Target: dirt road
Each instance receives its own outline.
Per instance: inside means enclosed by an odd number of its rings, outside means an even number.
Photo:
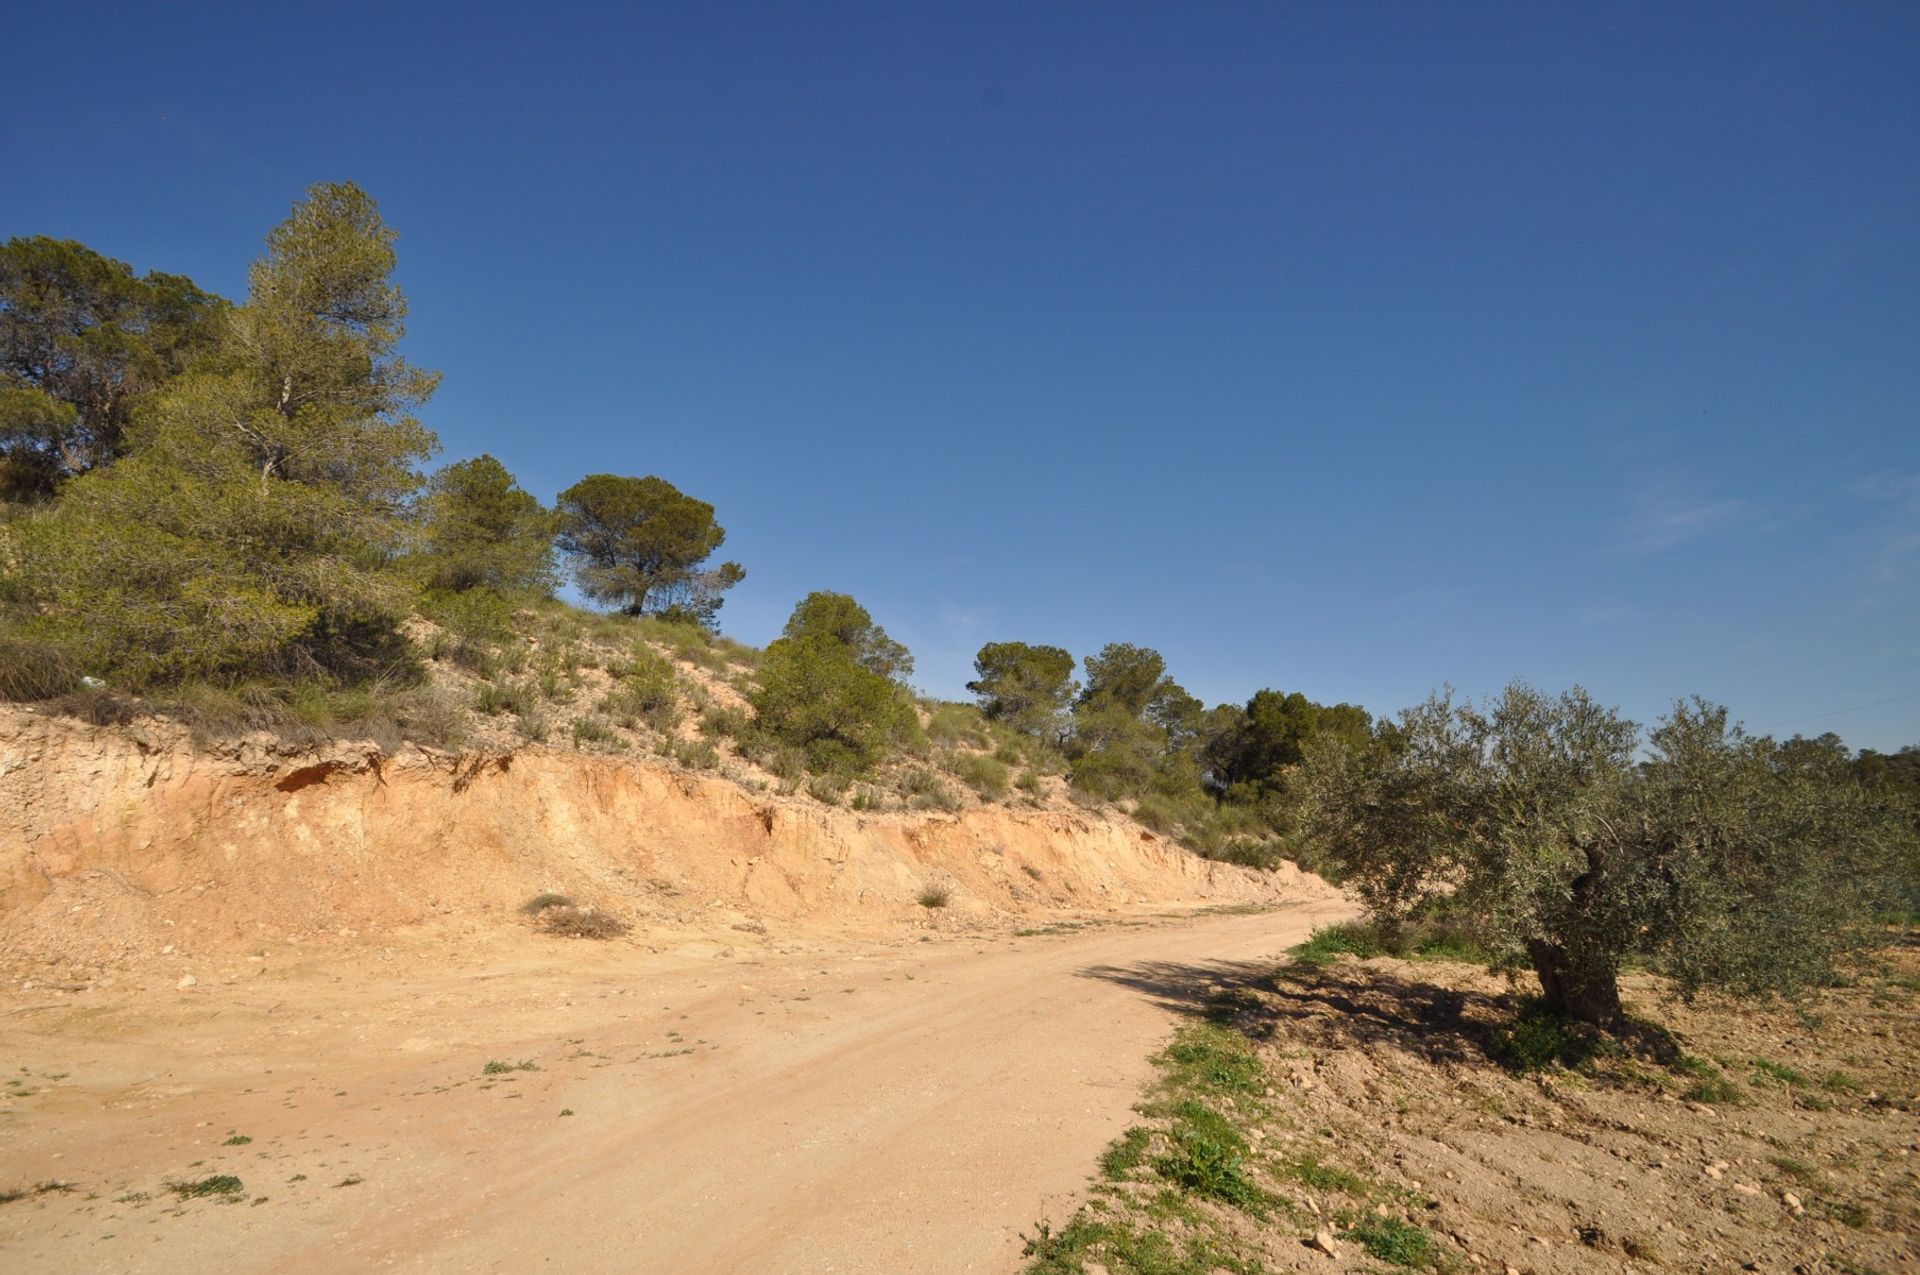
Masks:
[[[225,986],[107,1000],[26,994],[0,1018],[10,1089],[0,1121],[0,1189],[59,1179],[76,1184],[0,1205],[0,1267],[21,1272],[249,1271],[1006,1272],[1017,1267],[1021,1233],[1042,1217],[1065,1219],[1102,1146],[1123,1128],[1170,1021],[1164,1008],[1105,972],[1147,962],[1239,961],[1273,955],[1346,909],[1325,903],[1262,914],[1158,918],[1036,935],[800,946],[736,955],[715,950],[659,954],[580,943],[522,947],[469,966],[395,975],[392,962],[342,970],[322,964]],[[238,1177],[240,1191],[181,1200],[164,1184]]]

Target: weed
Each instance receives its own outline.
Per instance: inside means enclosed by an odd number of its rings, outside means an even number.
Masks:
[[[1778,1083],[1793,1087],[1803,1087],[1812,1083],[1806,1075],[1789,1066],[1763,1059],[1758,1059],[1753,1062],[1755,1084]]]
[[[522,913],[531,916],[537,916],[549,908],[562,907],[575,907],[574,900],[567,895],[550,892],[544,892],[530,899],[519,908]]]
[[[571,1117],[576,1113],[570,1108],[563,1108],[559,1113],[559,1117],[563,1118],[567,1117]]]
[[[1440,1249],[1431,1233],[1425,1228],[1388,1216],[1370,1213],[1342,1232],[1343,1237],[1357,1242],[1374,1258],[1399,1266],[1412,1268],[1437,1266],[1440,1259]]]
[[[1151,1139],[1151,1131],[1143,1127],[1135,1126],[1128,1129],[1103,1152],[1100,1163],[1103,1174],[1109,1179],[1118,1181],[1125,1178],[1144,1161]]]
[[[1841,1071],[1836,1070],[1830,1072],[1821,1082],[1821,1087],[1830,1093],[1843,1094],[1854,1094],[1864,1092],[1865,1086],[1858,1080]]]
[[[226,1146],[240,1146],[250,1144],[253,1140],[250,1136],[244,1135],[236,1134],[225,1139],[221,1145]]]
[[[552,936],[599,940],[613,939],[629,932],[631,928],[629,924],[610,914],[572,906],[554,906],[543,910],[539,915],[537,925],[541,932]]]
[[[1494,1031],[1489,1042],[1490,1053],[1509,1069],[1521,1072],[1539,1071],[1555,1064],[1577,1066],[1591,1059],[1598,1050],[1598,1039],[1567,1019],[1555,1013],[1537,999],[1524,1003],[1511,1023]]]
[[[951,893],[947,886],[940,884],[928,885],[921,891],[917,900],[922,907],[930,909],[944,909],[951,903]]]
[[[524,1060],[517,1064],[498,1060],[490,1060],[483,1066],[483,1075],[501,1075],[519,1071],[534,1071],[539,1070],[537,1064],[530,1060]]]
[[[25,1198],[53,1193],[68,1193],[76,1189],[75,1184],[61,1180],[46,1180],[27,1187],[0,1190],[0,1204],[11,1203]]]
[[[1316,1155],[1310,1152],[1286,1159],[1280,1167],[1281,1172],[1311,1189],[1323,1191],[1336,1191],[1355,1196],[1364,1196],[1370,1192],[1370,1185],[1366,1180],[1349,1171],[1322,1163]]]
[[[1175,1087],[1194,1087],[1205,1091],[1235,1094],[1253,1094],[1264,1087],[1265,1073],[1259,1058],[1244,1037],[1225,1027],[1213,1024],[1193,1024],[1182,1027],[1173,1041],[1156,1060],[1169,1070],[1168,1083]]]
[[[1824,1184],[1824,1178],[1816,1169],[1790,1156],[1778,1155],[1769,1158],[1769,1163],[1800,1185],[1810,1188],[1821,1188]]]
[[[1721,1071],[1717,1065],[1701,1058],[1689,1056],[1681,1058],[1680,1069],[1698,1078],[1682,1095],[1688,1101],[1717,1105],[1738,1104],[1741,1100],[1740,1091]]]
[[[1176,1124],[1169,1134],[1170,1152],[1154,1161],[1154,1168],[1164,1179],[1188,1192],[1224,1202],[1246,1211],[1258,1211],[1265,1202],[1265,1194],[1253,1183],[1246,1166],[1249,1145],[1221,1114],[1195,1101],[1187,1099],[1174,1109]]]
[[[221,1196],[236,1197],[244,1192],[244,1185],[241,1179],[232,1175],[213,1175],[192,1182],[169,1180],[164,1185],[176,1195],[183,1199]]]

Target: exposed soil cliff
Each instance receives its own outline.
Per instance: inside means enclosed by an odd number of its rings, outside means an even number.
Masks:
[[[291,748],[262,735],[211,748],[196,747],[183,729],[153,719],[106,729],[18,710],[0,710],[0,961],[13,971],[76,979],[160,952],[232,956],[271,943],[388,944],[407,934],[479,935],[517,920],[516,908],[535,893],[557,891],[635,923],[637,942],[662,932],[754,930],[762,920],[787,928],[991,924],[1060,909],[1114,909],[1147,903],[1257,903],[1326,895],[1324,882],[1290,868],[1266,874],[1201,859],[1123,820],[1066,807],[985,806],[958,815],[864,814],[795,797],[752,793],[724,779],[645,760],[537,748],[461,756],[407,747],[389,756],[370,744],[339,744],[324,752]],[[931,887],[944,887],[950,904],[936,914],[918,902]]]

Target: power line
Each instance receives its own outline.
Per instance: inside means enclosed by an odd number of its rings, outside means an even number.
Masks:
[[[1783,726],[1794,725],[1906,701],[1920,697],[1920,690],[1867,704],[1770,724],[1760,729],[1769,731]]]

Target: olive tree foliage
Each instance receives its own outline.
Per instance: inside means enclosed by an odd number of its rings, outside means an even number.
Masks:
[[[912,666],[909,653],[873,624],[864,609],[846,595],[814,593],[797,605],[783,635],[768,646],[760,664],[760,689],[752,698],[758,728],[772,739],[803,749],[815,770],[847,773],[868,770],[886,756],[892,745],[918,732],[917,710],[896,676]]]
[[[136,277],[131,267],[72,241],[33,237],[12,239],[0,246],[0,499],[21,501],[49,499],[64,480],[114,461],[125,452],[135,402],[209,353],[217,338],[227,304],[183,277],[155,272]]]
[[[1303,831],[1386,923],[1402,921],[1422,906],[1443,898],[1503,965],[1533,967],[1550,1008],[1605,1029],[1622,1023],[1617,971],[1628,956],[1652,958],[1674,977],[1683,996],[1710,988],[1736,994],[1795,993],[1829,977],[1837,961],[1871,937],[1871,920],[1892,886],[1901,854],[1911,852],[1911,829],[1853,781],[1843,758],[1803,755],[1730,724],[1725,710],[1698,700],[1681,704],[1643,740],[1640,729],[1577,688],[1554,697],[1517,682],[1483,707],[1441,693],[1381,729],[1372,745],[1358,750],[1328,736],[1307,747],[1303,768]]]
[[[796,640],[822,636],[840,644],[860,667],[883,677],[898,681],[912,674],[914,663],[911,653],[904,645],[890,638],[882,627],[874,623],[869,612],[848,594],[817,590],[798,603],[783,630],[783,637]]]
[[[557,497],[558,547],[571,560],[576,579],[586,596],[632,615],[657,614],[712,627],[726,591],[746,577],[744,569],[732,561],[710,569],[703,566],[725,540],[725,530],[715,521],[713,505],[687,495],[663,478],[596,474],[585,477]]]
[[[430,477],[420,508],[420,542],[418,555],[426,588],[436,592],[459,593],[481,588],[503,596],[550,594],[556,582],[553,561],[554,516],[520,486],[505,466],[489,454],[448,465]]]
[[[396,348],[404,333],[405,299],[391,281],[394,236],[367,195],[351,184],[320,184],[269,237],[267,255],[252,268],[248,301],[233,313],[210,357],[143,400],[129,431],[125,458],[70,480],[52,509],[17,526],[20,585],[33,605],[35,626],[54,636],[91,670],[137,686],[193,675],[238,675],[255,671],[359,677],[378,672],[405,649],[397,629],[412,594],[390,562],[402,546],[402,511],[419,484],[418,467],[437,442],[411,413],[433,390],[438,376],[409,366]]]
[[[1019,642],[997,642],[984,645],[973,660],[977,678],[966,686],[974,693],[985,716],[1030,736],[1057,741],[1067,728],[1066,714],[1079,688],[1073,676],[1077,662],[1065,648]]]

